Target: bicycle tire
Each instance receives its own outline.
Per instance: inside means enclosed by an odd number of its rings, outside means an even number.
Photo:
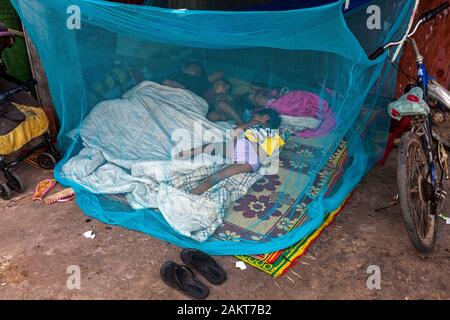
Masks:
[[[413,180],[412,171],[412,159],[411,148],[416,148],[419,152],[419,156],[426,166],[426,156],[422,146],[422,142],[418,136],[412,132],[407,132],[402,136],[399,148],[397,170],[397,176],[399,192],[399,198],[402,211],[402,216],[410,239],[414,247],[420,252],[429,252],[433,250],[436,240],[437,223],[435,216],[430,214],[430,201],[426,199],[425,190],[423,183],[427,184],[427,181],[424,182],[422,175],[425,173],[419,168],[420,174],[417,178],[417,182],[410,180]],[[426,212],[419,212],[413,205],[414,197],[418,197],[418,205],[422,206],[422,211],[426,210]],[[422,221],[428,220],[428,227],[419,226],[420,219],[426,217]],[[417,184],[417,195],[412,188],[416,182]],[[422,169],[428,170],[426,167]]]

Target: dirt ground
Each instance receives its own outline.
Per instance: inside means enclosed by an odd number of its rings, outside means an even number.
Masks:
[[[357,188],[345,209],[332,226],[327,229],[310,250],[309,257],[305,257],[284,277],[275,279],[250,267],[243,271],[235,268],[235,257],[217,257],[230,277],[226,283],[217,287],[211,286],[210,299],[450,299],[450,226],[440,219],[437,246],[433,253],[426,255],[419,255],[411,245],[401,219],[399,206],[374,214],[373,209],[385,206],[396,195],[395,158],[394,153],[385,167],[376,167]],[[179,248],[143,234],[116,227],[109,227],[97,221],[89,221],[78,208],[75,202],[61,203],[50,206],[32,202],[29,196],[17,201],[16,207],[10,208],[0,199],[0,299],[185,299],[182,295],[165,286],[159,278],[159,267],[167,260],[179,261]],[[17,171],[26,181],[27,193],[31,192],[38,181],[52,174],[22,164]],[[366,282],[368,277],[367,268],[375,264],[381,268],[381,290],[368,290]],[[71,290],[67,289],[68,269],[72,265],[80,266],[81,273],[81,288]],[[96,235],[94,240],[84,238],[82,233],[93,229]]]

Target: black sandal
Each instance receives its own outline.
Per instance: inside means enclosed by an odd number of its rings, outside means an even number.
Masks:
[[[184,263],[188,266],[194,269],[203,275],[211,284],[218,285],[224,283],[227,277],[224,270],[212,257],[201,251],[193,249],[184,249],[181,253],[181,258]]]
[[[204,299],[209,295],[209,290],[207,286],[198,280],[198,279],[191,269],[184,265],[178,265],[176,262],[168,261],[161,266],[160,274],[163,281],[165,283],[170,287],[179,291],[189,297],[197,299]]]

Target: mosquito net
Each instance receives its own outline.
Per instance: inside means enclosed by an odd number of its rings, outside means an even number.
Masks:
[[[317,1],[288,10],[260,11],[214,11],[171,9],[148,6],[127,5],[98,0],[12,0],[42,59],[61,126],[58,143],[65,155],[55,170],[56,179],[76,191],[78,204],[85,213],[107,223],[141,231],[183,247],[195,247],[214,254],[248,254],[269,252],[285,248],[297,242],[320,226],[326,214],[338,208],[379,157],[387,137],[389,120],[384,108],[394,95],[396,73],[384,56],[373,62],[366,56],[381,44],[401,33],[410,18],[413,0],[388,1],[349,1]],[[223,100],[232,105],[244,123],[263,107],[275,109],[281,116],[280,134],[285,143],[268,169],[263,166],[255,173],[238,174],[221,181],[200,196],[190,194],[193,187],[225,165],[212,155],[207,163],[177,162],[172,159],[174,148],[189,146],[179,142],[187,137],[192,147],[221,139],[226,140],[233,122],[211,122],[204,117],[215,107],[214,77],[225,79],[229,91]],[[188,89],[176,89],[163,85],[168,80],[182,84]],[[195,68],[195,77],[186,73],[189,68]],[[381,19],[377,27],[377,13]]]

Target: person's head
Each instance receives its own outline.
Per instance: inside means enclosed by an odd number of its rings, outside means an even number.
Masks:
[[[255,120],[272,129],[278,129],[281,123],[281,119],[279,115],[275,110],[271,109],[265,109],[258,111],[253,115],[252,120]]]
[[[222,94],[229,93],[229,92],[231,89],[231,85],[227,80],[223,79],[218,79],[220,80],[216,80],[213,84],[213,90],[215,94]]]
[[[203,73],[203,70],[198,64],[194,63],[187,63],[183,66],[182,71],[183,73],[195,77],[201,77]]]

